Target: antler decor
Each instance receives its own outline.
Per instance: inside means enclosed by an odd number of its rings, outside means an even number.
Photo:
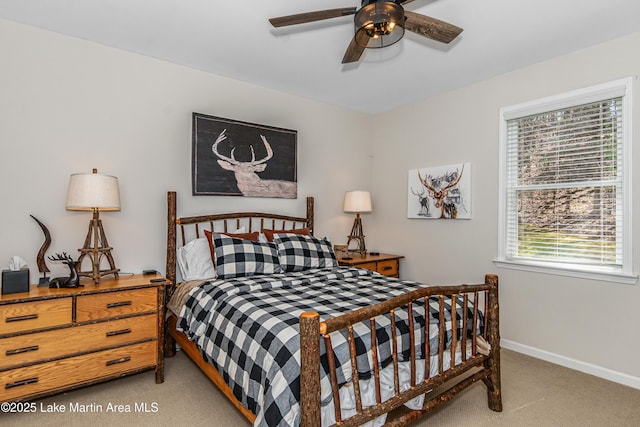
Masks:
[[[39,272],[43,273],[43,277],[39,278],[39,286],[49,286],[49,279],[46,274],[50,271],[46,264],[45,257],[46,252],[49,247],[51,243],[51,235],[49,231],[45,225],[34,216],[30,215],[37,223],[40,227],[44,234],[45,240],[38,252],[37,257],[37,263]]]
[[[52,261],[61,261],[69,267],[70,271],[70,276],[65,278],[66,277],[58,277],[51,280],[49,286],[51,288],[75,288],[83,285],[79,285],[79,277],[76,269],[78,262],[65,252],[62,252],[62,254],[56,252],[55,256],[49,256],[48,259]]]

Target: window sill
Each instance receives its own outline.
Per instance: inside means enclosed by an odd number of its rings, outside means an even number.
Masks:
[[[493,262],[497,267],[525,271],[586,279],[613,282],[632,285],[636,284],[638,279],[638,275],[628,273],[624,273],[616,270],[597,269],[591,269],[587,267],[578,266],[567,264],[561,266],[553,264],[547,263],[518,260],[513,260],[495,259]]]

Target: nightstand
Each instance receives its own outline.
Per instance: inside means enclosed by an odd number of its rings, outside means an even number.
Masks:
[[[139,275],[127,276],[121,274],[119,278],[102,278],[96,286],[91,280],[81,281],[84,286],[72,289],[54,289],[32,286],[28,292],[0,296],[0,401],[23,400],[36,398],[155,368],[156,383],[164,382],[164,327],[165,287],[170,281],[149,282],[163,277],[158,275]]]
[[[352,253],[350,252],[347,256],[353,259],[345,259],[342,255],[337,258],[339,265],[344,266],[350,266],[369,269],[390,277],[399,277],[399,260],[405,257],[400,255],[385,254],[381,253],[377,255],[372,255],[368,253],[364,255],[356,252]]]

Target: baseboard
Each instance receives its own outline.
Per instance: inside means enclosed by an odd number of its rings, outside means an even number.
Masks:
[[[640,378],[606,368],[581,361],[518,343],[513,341],[501,339],[501,347],[507,349],[556,364],[605,379],[637,389],[640,389]]]

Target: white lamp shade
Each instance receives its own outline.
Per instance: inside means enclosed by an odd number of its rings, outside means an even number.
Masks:
[[[345,194],[344,205],[344,212],[357,213],[368,212],[372,212],[370,192],[366,191],[350,191]]]
[[[120,210],[120,199],[118,181],[116,177],[96,173],[94,169],[94,173],[72,174],[70,178],[67,195],[66,206],[66,210],[90,210],[97,209],[103,211],[115,211]]]

